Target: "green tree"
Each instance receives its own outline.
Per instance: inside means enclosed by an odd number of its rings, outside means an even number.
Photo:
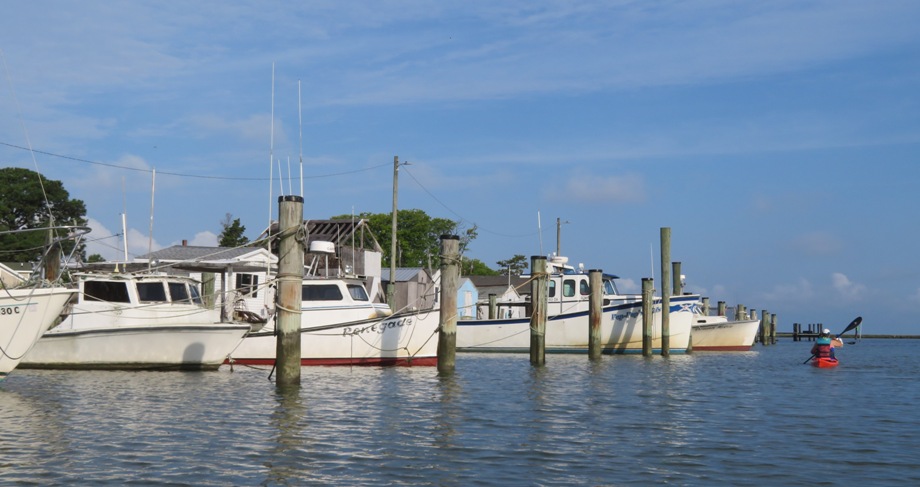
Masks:
[[[512,258],[496,262],[499,267],[499,273],[502,275],[507,275],[509,274],[515,276],[519,276],[529,269],[529,263],[526,257],[520,254],[515,254]]]
[[[54,226],[87,226],[85,203],[80,200],[72,199],[61,181],[47,179],[37,172],[23,168],[8,167],[0,169],[0,231],[32,229]],[[48,239],[48,232],[34,231],[0,235],[0,248],[4,249],[2,260],[13,262],[28,262],[35,259],[41,254]],[[85,244],[81,243],[74,253],[75,241],[66,239],[62,244],[62,251],[65,256],[72,252],[82,260],[85,256]],[[67,232],[57,232],[59,237]]]
[[[397,267],[439,267],[440,237],[446,234],[456,234],[460,231],[458,223],[448,219],[431,217],[418,208],[397,211]],[[335,220],[358,218],[366,220],[370,230],[377,238],[383,250],[383,260],[385,267],[390,259],[392,219],[392,213],[363,213],[359,215],[342,215],[331,217]],[[475,226],[465,232],[461,242],[464,248],[476,237]]]
[[[105,262],[105,261],[104,257],[100,254],[91,254],[87,259],[87,263],[92,263]]]
[[[500,275],[499,272],[491,268],[479,259],[470,259],[465,257],[461,257],[461,275],[472,276],[479,276]]]
[[[229,247],[233,248],[243,246],[249,243],[249,239],[243,235],[246,229],[241,223],[239,218],[233,219],[231,214],[227,213],[224,220],[221,222],[222,230],[218,238],[220,247]]]

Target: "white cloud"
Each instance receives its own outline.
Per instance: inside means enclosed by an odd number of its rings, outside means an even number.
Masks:
[[[641,285],[632,279],[627,278],[617,280],[617,288],[620,293],[625,294],[636,294],[641,293]]]
[[[833,273],[831,277],[833,287],[839,294],[848,299],[861,299],[864,295],[866,290],[865,286],[851,281],[847,276],[841,273]]]
[[[793,248],[803,252],[807,255],[817,256],[833,254],[837,252],[841,249],[842,245],[839,239],[827,232],[816,231],[810,233],[804,234],[793,240],[792,243]]]
[[[815,294],[812,283],[804,278],[800,278],[797,282],[781,284],[777,284],[769,291],[763,294],[764,301],[767,303],[794,302],[801,302],[809,300],[813,298]]]
[[[203,231],[197,233],[188,243],[189,246],[194,246],[213,247],[217,246],[218,242],[218,236],[212,232],[208,231]],[[181,245],[181,242],[175,242],[170,245]]]
[[[640,175],[632,174],[620,176],[599,176],[585,173],[573,175],[565,184],[563,188],[553,187],[544,188],[544,193],[548,199],[556,201],[562,198],[569,200],[573,198],[592,203],[601,202],[640,202],[645,200],[646,195],[644,178]]]

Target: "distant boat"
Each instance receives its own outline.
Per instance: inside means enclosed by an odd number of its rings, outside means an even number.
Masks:
[[[54,325],[75,293],[76,290],[58,287],[9,289],[4,286],[0,294],[0,379],[4,378],[20,364],[22,359],[50,327]]]
[[[387,304],[372,303],[362,282],[348,277],[307,277],[302,280],[301,297],[301,365],[397,365],[428,366],[437,365],[437,350],[440,313],[438,308],[408,311],[392,314]],[[277,339],[274,324],[270,322],[263,329],[248,335],[230,357],[230,363],[254,365],[275,365]]]
[[[546,261],[549,277],[545,347],[546,353],[587,353],[589,333],[589,304],[590,290],[589,275],[583,268],[575,269],[565,257],[553,255]],[[643,353],[643,323],[641,295],[619,294],[615,284],[616,275],[604,274],[602,278],[603,296],[601,327],[602,352],[609,354]],[[509,319],[461,320],[457,322],[457,350],[465,352],[528,352],[530,345],[530,317]],[[686,295],[670,297],[669,322],[669,352],[685,354],[690,342],[693,311],[699,301],[699,295]],[[655,297],[652,306],[652,351],[660,351],[662,344],[662,298]],[[527,302],[517,303],[523,307]]]
[[[760,324],[760,320],[744,320],[730,321],[724,316],[707,316],[699,314],[694,314],[692,328],[692,350],[697,351],[751,351]]]
[[[217,369],[251,329],[250,323],[221,323],[219,309],[210,309],[202,303],[197,281],[187,277],[162,274],[137,274],[100,273],[96,274],[77,274],[79,294],[71,312],[61,324],[46,332],[22,361],[22,367],[64,369]]]

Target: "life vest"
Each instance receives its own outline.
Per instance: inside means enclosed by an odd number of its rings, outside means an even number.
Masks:
[[[813,347],[812,352],[816,357],[821,358],[831,358],[831,339],[828,337],[818,337]]]

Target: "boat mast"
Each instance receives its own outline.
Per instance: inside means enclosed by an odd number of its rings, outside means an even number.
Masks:
[[[152,170],[152,178],[151,201],[150,222],[149,226],[148,249],[148,271],[152,270],[151,269],[152,260],[150,254],[152,254],[152,237],[154,217],[154,207],[155,185],[155,176],[156,172],[154,167]]]
[[[302,125],[302,115],[301,92],[301,82],[302,81],[298,80],[298,104],[299,124],[299,128],[300,136],[299,134],[300,156],[300,196],[303,197],[304,196],[303,185],[303,148]]]

